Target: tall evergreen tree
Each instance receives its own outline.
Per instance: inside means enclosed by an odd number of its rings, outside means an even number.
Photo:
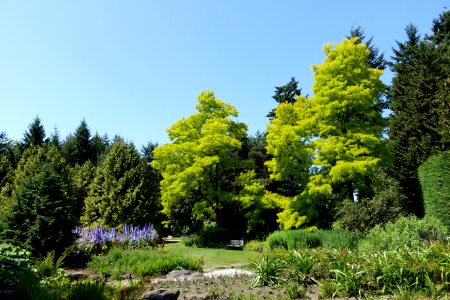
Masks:
[[[54,250],[59,254],[72,243],[74,237],[71,231],[76,224],[76,219],[73,213],[74,211],[67,166],[59,151],[54,147],[47,148],[31,146],[24,153],[18,165],[14,179],[12,198],[13,202],[6,215],[5,226],[6,230],[3,234],[3,238],[23,245],[30,249],[34,255],[43,256],[49,251]]]
[[[151,209],[155,207],[150,199],[146,199],[145,188],[145,164],[133,144],[125,143],[123,140],[117,139],[101,165],[97,170],[90,187],[85,203],[85,208],[81,221],[86,225],[97,223],[105,226],[114,227],[121,224],[142,225],[146,223],[153,222],[152,217],[155,212]]]
[[[49,139],[49,145],[55,146],[57,149],[61,150],[62,145],[61,142],[60,136],[57,127],[56,128],[55,126],[54,131],[51,135]]]
[[[394,51],[393,61],[391,67],[394,73],[393,83],[389,96],[389,105],[392,112],[389,123],[390,127],[389,135],[391,148],[394,158],[392,173],[399,182],[406,196],[405,207],[410,213],[422,216],[424,212],[420,186],[417,172],[419,167],[430,155],[450,149],[450,141],[448,137],[449,108],[448,79],[450,59],[449,52],[450,48],[448,44],[450,12],[445,12],[434,23],[432,36],[420,38],[415,27],[410,24],[406,29],[407,39],[405,43],[397,42],[397,47]]]
[[[387,62],[384,58],[384,54],[380,52],[379,48],[378,48],[373,45],[373,36],[367,40],[363,29],[359,26],[351,28],[350,35],[346,38],[358,38],[357,43],[362,43],[366,45],[370,52],[368,58],[368,63],[371,68],[384,70],[387,66]]]
[[[290,81],[285,85],[277,87],[275,87],[275,95],[271,97],[279,104],[282,103],[293,103],[296,101],[296,97],[301,95],[301,87],[299,90],[298,85],[298,80],[297,82],[293,76]],[[276,117],[275,116],[275,109],[274,109],[268,113],[267,117],[271,120]]]
[[[102,160],[103,162],[103,160],[110,149],[111,145],[108,137],[107,134],[100,136],[97,132],[92,138],[91,140],[95,159],[96,160],[92,162],[96,165],[99,165]]]
[[[0,155],[4,155],[9,161],[12,166],[15,166],[15,160],[14,147],[12,141],[10,141],[6,133],[7,132],[0,132]]]
[[[90,131],[86,121],[82,120],[80,124],[77,128],[74,135],[69,135],[64,144],[62,150],[65,158],[69,164],[73,166],[77,164],[82,166],[88,159],[96,163],[96,157],[94,149],[92,144]]]
[[[38,146],[42,146],[45,142],[45,136],[46,138],[45,130],[39,117],[37,116],[36,116],[32,123],[28,126],[28,130],[24,133],[24,136],[21,144],[22,148],[23,151],[30,147],[31,145]]]

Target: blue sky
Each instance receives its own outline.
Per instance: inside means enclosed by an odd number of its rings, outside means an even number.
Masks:
[[[165,129],[178,120],[195,112],[196,96],[204,89],[214,90],[216,97],[234,105],[240,113],[238,120],[247,123],[250,134],[265,130],[268,121],[265,116],[275,106],[274,87],[286,84],[293,75],[305,92],[310,94],[313,81],[311,65],[321,63],[324,58],[322,47],[326,42],[339,42],[348,34],[352,26],[361,26],[368,37],[374,36],[374,43],[389,57],[396,40],[405,41],[404,27],[410,23],[416,24],[421,34],[429,33],[432,22],[450,4],[450,0],[349,1],[264,0],[140,1],[28,1],[0,1],[0,131],[5,131],[11,139],[19,140],[36,115],[40,117],[49,136],[57,128],[62,139],[75,130],[84,118],[93,133],[107,134],[111,137],[117,134],[134,143],[139,148],[150,141],[161,143],[169,142]],[[383,78],[388,84],[391,76],[387,73]]]

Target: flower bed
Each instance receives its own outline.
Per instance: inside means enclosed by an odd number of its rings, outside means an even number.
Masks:
[[[148,248],[152,248],[156,247],[159,236],[158,234],[151,224],[147,224],[142,227],[136,226],[136,227],[124,224],[120,231],[115,228],[108,229],[98,226],[94,228],[83,228],[77,227],[72,231],[79,236],[76,242],[79,249],[90,254],[104,253],[112,247],[115,246],[125,249]]]

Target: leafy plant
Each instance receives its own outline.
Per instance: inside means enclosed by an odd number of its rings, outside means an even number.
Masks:
[[[55,262],[55,252],[50,250],[44,258],[35,260],[34,265],[35,271],[36,269],[36,273],[40,278],[53,276],[62,265],[65,255],[61,255]]]
[[[245,244],[243,250],[246,251],[253,251],[261,253],[268,251],[269,249],[267,242],[263,241],[259,241],[253,240],[246,243]]]
[[[361,240],[359,247],[359,251],[370,253],[396,249],[396,248],[406,246],[413,247],[417,247],[426,243],[437,241],[446,241],[447,235],[447,229],[438,219],[431,217],[427,217],[423,219],[418,219],[415,217],[404,217],[399,219],[396,223],[389,223],[384,227],[378,225],[369,232],[364,240]]]
[[[259,261],[252,262],[251,266],[255,269],[255,273],[256,275],[252,282],[252,286],[265,285],[275,285],[279,280],[280,271],[284,268],[284,262],[277,257],[269,256],[265,256]]]
[[[18,285],[21,279],[25,277],[33,277],[34,275],[32,272],[31,267],[30,252],[19,247],[10,244],[2,243],[0,246],[0,289],[6,288],[10,288]]]

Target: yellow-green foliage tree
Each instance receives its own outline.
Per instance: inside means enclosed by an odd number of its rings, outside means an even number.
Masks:
[[[239,164],[239,151],[242,145],[241,141],[246,135],[246,125],[233,120],[232,117],[237,117],[238,113],[235,107],[216,98],[212,91],[204,91],[198,96],[197,113],[176,122],[167,130],[171,142],[157,147],[154,151],[154,160],[151,165],[162,174],[161,188],[161,199],[163,207],[163,213],[170,215],[171,209],[181,202],[188,198],[196,198],[192,213],[197,218],[213,219],[220,227],[224,221],[223,210],[227,204],[231,205],[233,201],[233,184]]]
[[[383,71],[369,67],[368,60],[370,52],[366,45],[360,43],[354,38],[345,40],[337,45],[331,44],[325,45],[324,50],[326,57],[322,65],[313,65],[315,82],[313,86],[314,97],[308,98],[300,96],[296,103],[282,103],[276,110],[276,117],[268,126],[267,151],[275,157],[267,163],[274,179],[293,178],[304,191],[297,196],[278,203],[283,210],[279,215],[279,222],[286,228],[314,225],[324,226],[329,225],[332,220],[332,211],[338,201],[349,199],[353,201],[355,196],[363,187],[365,178],[370,178],[379,166],[385,153],[382,138],[385,122],[379,109],[382,95],[386,88],[380,79]]]

